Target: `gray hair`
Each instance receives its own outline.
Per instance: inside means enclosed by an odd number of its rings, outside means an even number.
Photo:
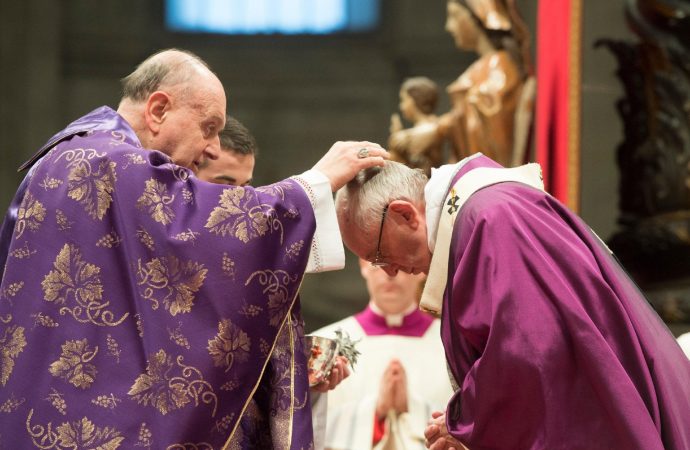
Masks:
[[[366,231],[371,230],[379,225],[384,207],[394,200],[405,200],[418,205],[424,205],[424,188],[428,180],[424,172],[419,169],[413,169],[395,161],[386,161],[384,167],[374,167],[360,171],[353,179],[337,192],[336,199],[336,205],[338,217],[348,223],[354,223],[359,230]]]
[[[176,49],[167,49],[156,53],[140,63],[133,72],[121,80],[122,88],[122,98],[138,102],[144,101],[153,93],[163,86],[170,87],[186,83],[197,74],[200,68],[204,68],[210,71],[209,66],[199,57],[192,52]]]

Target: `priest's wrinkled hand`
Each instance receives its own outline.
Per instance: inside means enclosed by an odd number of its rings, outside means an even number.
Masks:
[[[326,392],[335,388],[345,379],[350,375],[349,364],[348,359],[342,356],[337,356],[334,364],[331,370],[328,380],[320,383],[317,385],[312,387],[311,389],[317,392]]]
[[[405,371],[399,360],[392,359],[383,374],[380,385],[376,408],[376,415],[379,420],[383,419],[391,409],[400,414],[408,411],[407,390],[407,384]]]
[[[466,447],[461,443],[455,439],[448,433],[445,422],[445,413],[436,411],[432,413],[432,417],[429,421],[424,433],[425,435],[425,444],[428,449],[433,450],[466,450]]]
[[[361,170],[375,166],[383,166],[385,160],[390,158],[389,153],[378,144],[366,141],[338,141],[330,149],[317,163],[313,168],[320,171],[330,180],[332,191],[335,192],[352,179]]]

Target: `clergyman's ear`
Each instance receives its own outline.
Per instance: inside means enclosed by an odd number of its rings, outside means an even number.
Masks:
[[[146,103],[144,114],[147,126],[154,133],[158,133],[162,124],[166,117],[167,113],[171,107],[171,100],[169,95],[162,91],[157,91],[150,95]]]
[[[388,211],[389,215],[395,214],[401,222],[403,222],[412,229],[415,230],[420,226],[422,217],[416,207],[410,202],[403,200],[394,200],[389,204]]]

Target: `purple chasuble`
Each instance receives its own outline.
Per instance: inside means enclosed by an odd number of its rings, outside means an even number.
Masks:
[[[451,372],[460,387],[447,406],[447,425],[450,433],[472,450],[491,449],[618,449],[673,450],[690,449],[690,363],[667,328],[616,261],[583,221],[552,197],[540,191],[518,183],[501,183],[482,188],[472,195],[458,213],[451,244],[448,279],[442,314],[442,337]],[[476,167],[496,167],[495,162],[481,156],[461,171],[460,176]]]
[[[313,210],[305,191],[293,179],[260,188],[222,186],[203,182],[156,150],[144,150],[127,122],[110,108],[102,107],[79,119],[48,142],[45,154],[23,181],[3,224],[1,257],[6,260],[0,295],[0,447],[10,449],[49,448],[53,449],[120,448],[176,449],[267,448],[302,450],[312,448],[311,420],[298,294],[315,226]]]
[[[417,309],[403,317],[402,324],[398,326],[392,326],[387,324],[385,317],[375,313],[368,305],[364,310],[354,316],[357,321],[368,336],[393,335],[412,337],[420,337],[424,335],[434,320],[432,316]]]

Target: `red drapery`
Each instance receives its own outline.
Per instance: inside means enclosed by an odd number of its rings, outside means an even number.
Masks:
[[[581,8],[581,0],[541,0],[538,5],[537,56],[537,91],[535,136],[536,152],[536,160],[541,164],[547,191],[577,212],[579,206],[580,132]]]

